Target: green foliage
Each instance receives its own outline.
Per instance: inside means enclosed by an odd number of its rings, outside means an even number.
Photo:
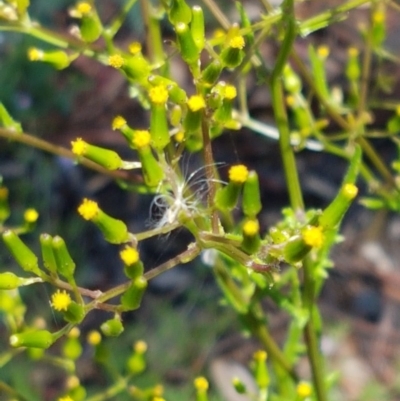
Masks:
[[[4,244],[23,271],[0,271],[0,311],[11,342],[0,353],[0,368],[7,366],[22,351],[36,364],[46,361],[61,369],[68,383],[58,394],[58,401],[98,401],[110,399],[164,400],[161,385],[152,383],[139,386],[141,376],[147,368],[147,344],[139,340],[118,364],[111,358],[112,348],[97,330],[89,334],[86,341],[80,340],[78,327],[99,310],[109,317],[97,328],[107,337],[124,336],[129,329],[125,313],[139,308],[150,280],[175,266],[191,262],[201,254],[204,268],[208,264],[223,295],[223,304],[233,310],[245,331],[258,340],[262,349],[255,353],[251,365],[259,400],[327,400],[331,374],[326,372],[319,345],[322,323],[316,300],[332,265],[329,259],[330,248],[338,241],[341,220],[357,195],[356,181],[360,176],[375,195],[362,201],[366,207],[399,211],[399,160],[394,161],[391,173],[369,139],[371,112],[368,99],[369,68],[361,67],[358,52],[350,48],[344,74],[349,82],[349,97],[336,96],[327,78],[326,67],[329,51],[327,47],[309,47],[309,68],[299,57],[292,46],[298,37],[330,25],[345,17],[347,12],[364,4],[371,3],[370,29],[365,34],[365,62],[370,63],[371,54],[381,57],[384,52],[386,33],[385,17],[386,2],[352,0],[306,20],[296,20],[294,0],[286,0],[276,10],[264,0],[265,11],[259,21],[252,22],[241,3],[237,3],[241,24],[228,22],[215,1],[207,1],[210,11],[224,30],[208,38],[202,7],[192,7],[183,0],[143,2],[142,9],[148,30],[146,53],[136,41],[128,49],[119,46],[116,36],[137,1],[124,1],[118,14],[104,21],[96,3],[81,1],[69,9],[69,14],[77,23],[72,36],[57,33],[32,20],[28,1],[0,1],[0,30],[19,32],[37,39],[38,47],[27,48],[27,58],[41,68],[67,69],[79,57],[86,57],[121,72],[135,101],[148,113],[149,127],[130,127],[122,115],[109,122],[112,129],[122,136],[136,156],[135,160],[125,160],[117,151],[87,143],[81,138],[72,141],[70,151],[26,133],[4,105],[0,102],[0,137],[66,157],[117,180],[123,188],[153,194],[162,215],[154,228],[141,232],[132,232],[127,223],[108,214],[95,202],[85,198],[77,209],[82,218],[95,224],[106,242],[119,247],[125,282],[110,288],[83,288],[76,274],[77,262],[68,238],[36,232],[37,211],[27,208],[22,224],[13,223],[6,181],[0,188],[0,228]],[[227,183],[222,182],[215,167],[213,140],[227,131],[244,127],[264,135],[269,132],[267,126],[250,118],[247,106],[246,79],[254,69],[260,79],[259,85],[270,91],[290,205],[282,205],[282,219],[263,233],[257,217],[262,208],[258,174],[241,164],[231,166]],[[305,148],[331,153],[349,161],[348,170],[336,195],[324,210],[308,209],[304,202],[294,153]],[[149,271],[140,258],[139,245],[146,239],[170,232],[179,227],[190,232],[192,241],[187,248]],[[55,331],[49,321],[30,321],[26,315],[27,306],[16,289],[44,282],[52,291],[50,307],[60,316],[60,327]],[[77,375],[83,345],[89,348],[94,360],[107,373],[106,388],[94,390],[84,387]],[[261,305],[267,297],[291,317],[284,345],[279,345],[270,335],[267,314]],[[201,152],[206,178],[194,184],[195,174],[187,177],[179,166],[184,154]],[[6,377],[0,387],[12,399],[33,400],[43,396],[42,392],[28,394],[17,379]],[[170,57],[177,57],[191,75],[193,86],[181,87],[170,71]],[[276,60],[264,61],[259,46],[266,37],[276,40],[279,50]],[[313,378],[309,384],[298,378],[297,363],[306,350]],[[174,32],[174,53],[167,55],[161,35],[161,24],[167,23]],[[208,401],[208,381],[200,376],[194,382],[193,393],[199,401]],[[398,146],[399,116],[397,105],[396,113],[387,123],[389,138]],[[19,236],[33,231],[37,238],[36,247],[41,247],[41,259]],[[332,121],[340,127],[340,135],[331,135],[327,129]],[[238,393],[247,393],[243,383],[235,381]],[[120,174],[135,169],[137,175]],[[311,107],[315,99],[320,107]]]

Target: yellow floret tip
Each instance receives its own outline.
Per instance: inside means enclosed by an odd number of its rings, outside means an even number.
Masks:
[[[305,228],[302,232],[302,237],[306,245],[316,248],[320,248],[323,244],[324,240],[324,236],[322,231],[322,227],[310,226]]]
[[[194,384],[195,388],[199,391],[203,391],[203,392],[208,390],[209,384],[206,378],[202,376],[198,377],[194,380]]]
[[[87,143],[81,138],[77,138],[76,140],[71,142],[72,148],[72,153],[76,155],[77,156],[83,156],[85,153],[87,149]]]
[[[119,115],[115,117],[112,122],[112,129],[114,130],[118,130],[122,128],[126,125],[127,122],[126,121],[122,116]]]
[[[121,251],[120,252],[120,256],[122,260],[125,264],[129,266],[135,264],[139,259],[139,255],[138,251],[135,248],[128,246],[126,248]]]
[[[69,396],[64,396],[66,397],[62,397],[58,398],[58,400],[56,401],[75,401]]]
[[[118,69],[119,69],[124,65],[124,61],[123,57],[119,54],[115,54],[108,57],[108,64],[112,67]]]
[[[348,199],[353,199],[357,196],[358,192],[358,188],[353,184],[352,183],[348,183],[343,186],[342,191],[343,195]]]
[[[267,358],[267,352],[263,350],[257,350],[253,355],[253,357],[256,361],[261,362],[265,362]]]
[[[38,61],[43,59],[44,53],[43,51],[37,48],[32,47],[28,49],[28,59],[31,61]]]
[[[76,388],[80,385],[80,381],[78,377],[74,375],[75,376],[69,376],[66,381],[66,387],[71,390]]]
[[[151,141],[151,134],[146,130],[137,130],[132,140],[133,145],[137,148],[140,149],[150,145]]]
[[[74,338],[75,339],[79,337],[80,335],[80,331],[78,327],[73,327],[69,332],[67,336],[70,338]]]
[[[199,95],[193,95],[188,99],[187,104],[190,110],[194,112],[198,111],[206,107],[205,101],[203,97]]]
[[[317,53],[319,57],[323,58],[327,58],[329,54],[330,50],[328,46],[322,45],[317,48]]]
[[[359,55],[359,51],[358,49],[354,47],[350,47],[348,50],[348,55],[351,57],[357,57]]]
[[[305,398],[310,396],[312,392],[312,388],[310,384],[306,382],[300,382],[297,386],[297,387],[296,391],[298,396],[301,398]]]
[[[157,85],[159,86],[152,87],[149,91],[149,97],[152,103],[160,105],[162,105],[166,103],[168,99],[168,92],[165,86],[163,85]]]
[[[78,213],[86,220],[91,220],[98,214],[99,210],[98,204],[95,201],[85,198],[81,204],[78,208]]]
[[[235,36],[230,40],[229,45],[231,48],[242,49],[243,49],[245,45],[245,41],[243,37],[244,36],[238,35],[236,36]]]
[[[139,354],[144,354],[147,350],[148,347],[146,342],[142,340],[138,340],[134,345],[134,351]]]
[[[0,200],[6,200],[8,198],[9,192],[8,188],[6,187],[0,187]]]
[[[51,300],[51,306],[57,311],[66,311],[71,303],[71,298],[69,294],[64,290],[62,291],[58,290],[52,295]]]
[[[217,28],[219,29],[214,30],[213,34],[212,35],[213,38],[216,39],[220,39],[224,37],[225,37],[226,33],[223,29]]]
[[[249,173],[247,167],[243,165],[235,165],[230,168],[229,173],[229,179],[231,182],[238,183],[243,183],[247,180],[248,174]]]
[[[92,8],[91,4],[90,4],[87,2],[79,2],[76,7],[76,10],[82,15],[87,15],[91,12]]]
[[[179,143],[182,143],[185,138],[185,134],[183,130],[181,130],[177,132],[174,136],[175,141]]]
[[[162,396],[164,392],[164,388],[163,385],[159,384],[157,385],[153,388],[153,392],[154,396],[159,397],[161,397]]]
[[[39,214],[35,209],[31,208],[28,208],[24,213],[24,220],[29,223],[33,223],[36,222],[39,216]]]
[[[373,22],[377,24],[377,23],[381,23],[385,21],[385,13],[381,11],[375,11],[372,16]]]
[[[102,338],[101,334],[97,331],[95,330],[93,330],[89,332],[87,336],[87,341],[90,345],[95,346],[99,344],[100,344]]]
[[[249,220],[244,223],[243,228],[243,233],[248,236],[254,236],[259,233],[259,231],[260,229],[258,220],[254,220]]]
[[[231,100],[237,97],[237,92],[236,88],[232,85],[227,85],[224,90],[224,97],[227,99]]]
[[[128,48],[130,53],[133,55],[137,54],[137,53],[141,52],[142,48],[142,47],[141,43],[137,42],[132,42],[129,46]]]

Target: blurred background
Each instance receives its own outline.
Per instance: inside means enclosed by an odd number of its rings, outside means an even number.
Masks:
[[[399,366],[400,320],[400,280],[399,261],[400,217],[389,213],[372,213],[355,204],[344,221],[343,230],[346,242],[336,247],[332,256],[335,266],[322,294],[321,305],[326,328],[322,343],[330,368],[340,371],[339,384],[332,400],[400,400],[400,383],[396,373]],[[161,381],[166,387],[166,399],[185,400],[193,398],[192,380],[202,373],[212,380],[211,400],[241,401],[229,391],[232,376],[247,376],[248,361],[258,345],[244,336],[233,312],[221,303],[221,295],[207,266],[199,258],[189,264],[177,267],[153,280],[140,309],[125,315],[126,328],[122,336],[111,342],[113,363],[118,365],[136,340],[145,339],[148,344],[149,368],[138,380],[138,385],[150,385]],[[37,228],[25,237],[30,246],[39,252],[37,236],[43,232],[64,237],[78,266],[77,281],[84,287],[105,289],[124,281],[118,248],[105,242],[96,228],[77,216],[76,209],[83,197],[95,198],[106,212],[127,222],[133,233],[152,226],[151,196],[125,191],[109,177],[101,176],[68,160],[26,146],[0,139],[0,174],[9,190],[12,213],[9,224],[20,224],[25,209],[31,206],[40,212]],[[111,129],[111,120],[120,113],[134,126],[146,126],[148,117],[135,100],[130,99],[126,81],[117,71],[80,56],[69,68],[60,72],[44,64],[29,62],[26,55],[30,46],[42,46],[37,40],[19,34],[0,32],[0,100],[27,132],[56,144],[69,148],[71,140],[80,137],[91,143],[110,147],[129,157],[122,138]],[[215,158],[227,165],[241,161],[260,175],[264,208],[260,218],[263,232],[279,219],[281,210],[288,202],[278,147],[275,141],[245,129],[238,132],[229,132],[214,141]],[[369,20],[369,8],[363,8],[349,13],[346,19],[296,42],[297,51],[306,61],[308,43],[330,46],[327,68],[329,82],[346,93],[345,64],[349,46],[364,50],[360,27]],[[336,157],[305,150],[298,154],[298,164],[307,207],[325,207],[334,196],[347,164]],[[23,380],[33,399],[53,400],[63,385],[64,373],[48,364],[31,361],[20,355],[0,371],[0,378],[7,381]],[[374,127],[384,129],[390,113],[381,106],[399,93],[400,71],[396,62],[381,60],[373,64],[370,101],[373,106]],[[147,270],[153,268],[186,248],[191,238],[186,233],[177,231],[142,243],[140,249]],[[65,33],[72,24],[67,11],[73,2],[34,0],[29,13],[44,25]],[[28,306],[27,319],[32,322],[41,315],[55,329],[62,326],[61,318],[53,314],[49,306],[50,288],[39,284],[20,291]],[[273,126],[271,105],[267,88],[257,85],[255,76],[249,75],[248,99],[251,116]],[[110,380],[106,372],[94,364],[88,349],[81,358],[77,372],[83,383],[94,392]],[[144,31],[138,2],[117,37],[117,42],[123,47],[134,40],[144,42]],[[387,39],[385,45],[392,53],[399,54],[399,14],[387,14]],[[278,340],[284,335],[288,317],[267,301],[264,306],[269,310],[271,331]],[[297,8],[298,18],[307,18],[341,1],[314,1],[301,2]],[[170,60],[180,84],[191,89],[190,77],[181,61],[176,57]],[[97,2],[102,19],[108,22],[124,1]],[[81,328],[83,336],[110,316],[100,311],[88,316]],[[398,155],[392,142],[381,139],[374,142],[384,159],[390,161]],[[277,52],[274,41],[267,41],[261,45],[261,53],[272,63]],[[251,18],[258,19],[262,9],[260,1],[243,1]],[[227,0],[219,3],[230,20],[238,20],[233,2]],[[194,171],[199,164],[199,154],[184,159],[187,172]],[[14,263],[4,248],[0,250],[2,270],[8,269]],[[0,320],[0,352],[6,347],[9,338]],[[207,23],[209,35],[218,26],[210,16]],[[166,40],[174,34],[166,23],[164,33]],[[36,388],[44,388],[46,393],[40,395]],[[226,176],[225,167],[221,167],[221,175]]]

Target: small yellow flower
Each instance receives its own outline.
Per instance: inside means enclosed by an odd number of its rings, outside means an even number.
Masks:
[[[121,251],[120,252],[120,256],[122,260],[125,264],[129,266],[135,264],[139,259],[139,255],[138,251],[134,248],[129,246],[127,246]]]
[[[183,130],[181,130],[177,132],[174,136],[175,141],[179,143],[182,143],[185,138],[185,134]]]
[[[157,385],[153,388],[153,393],[155,397],[160,397],[162,396],[164,392],[164,388],[163,385],[159,384]]]
[[[236,35],[230,40],[229,45],[231,48],[242,49],[245,45],[245,41],[242,35]]]
[[[80,384],[80,381],[78,377],[74,375],[75,376],[69,376],[66,382],[66,387],[69,389],[73,389],[77,388]]]
[[[258,350],[253,354],[253,358],[257,361],[262,362],[266,361],[267,357],[267,352],[263,350]]]
[[[133,145],[139,149],[140,149],[147,146],[151,143],[151,136],[148,130],[137,130],[132,140]]]
[[[220,39],[224,37],[225,37],[226,34],[224,30],[220,28],[219,28],[215,30],[214,31],[212,35],[213,39]]]
[[[70,338],[78,338],[80,335],[80,331],[78,327],[74,327],[69,331],[68,336]]]
[[[395,110],[397,115],[400,116],[400,105],[398,105]],[[0,198],[1,200],[1,196],[0,194]]]
[[[381,11],[377,11],[373,13],[372,18],[373,22],[376,24],[381,23],[385,21],[385,13]]]
[[[168,92],[164,84],[152,87],[149,91],[149,97],[152,103],[160,105],[162,105],[166,103],[168,99]]]
[[[87,147],[87,143],[81,138],[77,138],[76,140],[71,142],[72,148],[72,153],[78,156],[82,156],[85,154]]]
[[[28,59],[31,61],[38,61],[43,59],[44,53],[43,51],[37,48],[32,47],[28,49]]]
[[[155,397],[151,400],[156,401],[166,401],[164,398],[156,396],[157,397]]]
[[[89,332],[87,336],[87,341],[90,345],[94,346],[98,345],[101,341],[102,338],[100,333],[98,331],[94,330],[93,330]]]
[[[348,50],[348,55],[351,57],[357,57],[359,55],[359,51],[358,49],[354,47],[350,47]]]
[[[317,53],[319,57],[324,59],[328,57],[330,50],[328,46],[322,45],[317,48]]]
[[[62,291],[58,290],[52,295],[51,300],[51,306],[57,311],[66,311],[71,303],[71,298],[69,294],[64,290]]]
[[[194,384],[195,388],[199,391],[203,391],[204,392],[208,390],[209,384],[206,378],[202,376],[199,377],[198,377],[194,380]]]
[[[38,212],[34,209],[32,208],[28,208],[24,213],[24,220],[29,223],[33,223],[36,222],[39,216]]]
[[[0,187],[0,200],[6,200],[8,198],[9,192],[8,188],[3,186],[4,187]]]
[[[82,15],[87,15],[91,12],[92,8],[92,6],[87,2],[79,2],[76,6],[76,10]]]
[[[118,130],[125,126],[127,122],[126,121],[122,116],[119,115],[115,117],[112,122],[112,129],[114,130]]]
[[[139,354],[144,354],[147,350],[147,343],[141,339],[134,344],[134,351]]]
[[[316,248],[320,248],[323,245],[324,237],[322,230],[322,227],[310,226],[303,229],[302,233],[302,237],[306,245]]]
[[[132,42],[129,46],[129,52],[133,55],[137,54],[138,53],[142,50],[142,45],[138,42]]]
[[[239,184],[243,183],[247,180],[248,174],[248,170],[246,166],[242,165],[234,165],[236,166],[232,166],[229,170],[229,180],[235,183]]]
[[[358,192],[358,189],[354,184],[348,183],[343,186],[342,191],[343,195],[348,199],[353,199],[357,196]]]
[[[78,213],[86,220],[90,220],[94,218],[97,214],[99,212],[99,208],[97,202],[85,198],[81,204],[78,208]]]
[[[237,97],[237,92],[236,88],[232,85],[227,85],[224,90],[224,97],[227,99],[231,100]]]
[[[259,233],[259,231],[260,229],[258,220],[254,219],[252,219],[246,221],[243,226],[243,232],[248,236],[254,236]]]
[[[118,69],[119,69],[124,65],[124,61],[123,57],[119,54],[115,54],[108,57],[108,64],[112,67]]]
[[[190,110],[194,112],[198,111],[206,107],[205,101],[203,97],[199,95],[193,95],[188,99],[187,104]]]
[[[69,396],[64,396],[66,397],[62,397],[58,398],[58,401],[75,401]]]
[[[290,107],[294,107],[296,104],[296,98],[294,96],[290,95],[289,94],[286,98],[286,104]]]
[[[296,391],[298,396],[301,398],[305,398],[310,396],[312,392],[312,388],[310,384],[307,382],[300,382],[297,386],[297,387]]]

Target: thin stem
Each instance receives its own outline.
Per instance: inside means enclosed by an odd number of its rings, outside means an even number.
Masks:
[[[128,0],[124,5],[122,9],[118,15],[114,18],[110,25],[108,29],[108,34],[110,38],[113,38],[115,35],[119,30],[126,19],[127,16],[129,12],[134,5],[137,1],[138,0]]]
[[[55,155],[75,160],[76,156],[68,149],[61,146],[55,145],[49,142],[36,137],[28,133],[19,133],[8,129],[0,128],[0,137],[25,144],[31,147],[39,149]],[[112,171],[108,170],[86,158],[79,158],[79,163],[88,168],[101,174],[109,176],[115,179],[122,180],[135,183],[139,183],[139,177],[133,175],[126,171]]]
[[[31,401],[16,390],[9,386],[9,385],[2,381],[0,381],[0,393],[7,394],[8,394],[9,397],[17,399],[21,401]]]
[[[231,24],[229,20],[227,19],[225,15],[218,6],[213,0],[203,0],[203,3],[208,7],[210,11],[222,27],[226,30],[230,29]]]
[[[372,6],[371,8],[370,15],[369,25],[366,31],[365,41],[365,45],[363,57],[361,78],[360,87],[360,95],[358,104],[358,108],[357,112],[359,121],[362,121],[368,94],[368,90],[370,77],[372,56],[373,31],[372,28],[372,15],[376,7]]]
[[[160,27],[159,19],[153,15],[154,13],[153,7],[150,1],[146,0],[141,0],[141,5],[143,18],[146,30],[146,36],[147,52],[152,63],[156,65],[162,65],[165,63],[161,32]]]
[[[290,141],[290,133],[287,114],[286,110],[281,78],[282,72],[292,48],[296,35],[295,23],[293,6],[294,6],[293,0],[286,1],[287,13],[285,17],[286,27],[286,35],[284,39],[274,68],[271,75],[270,85],[271,91],[272,103],[276,120],[277,127],[279,131],[279,143],[284,166],[284,171],[290,199],[292,207],[296,210],[304,210],[304,204],[296,164],[293,150]]]
[[[360,6],[371,2],[371,0],[352,0],[345,3],[321,13],[304,21],[300,25],[300,32],[305,36],[316,30],[320,29],[321,27],[325,27],[328,23],[338,19],[343,16],[345,16],[345,13]]]
[[[357,141],[360,145],[363,151],[388,183],[392,186],[395,184],[392,176],[382,159],[373,147],[372,147],[367,139],[357,134],[358,129],[357,127],[358,123],[351,124],[341,116],[338,112],[328,101],[319,90],[316,86],[313,78],[303,61],[300,58],[295,51],[292,50],[291,57],[297,66],[302,76],[315,94],[318,99],[325,109],[327,113],[343,130],[348,132],[350,134],[355,134],[357,138]]]
[[[178,255],[164,263],[149,271],[144,274],[144,277],[149,280],[170,269],[174,267],[179,264],[185,264],[191,261],[197,257],[201,253],[201,249],[195,242],[189,245],[187,250]]]
[[[319,348],[319,343],[316,332],[315,317],[316,315],[314,311],[318,308],[316,302],[315,280],[313,276],[312,265],[310,261],[306,259],[303,264],[304,281],[303,292],[303,305],[309,312],[309,318],[303,332],[305,341],[307,345],[307,352],[309,361],[311,365],[314,388],[316,392],[318,401],[327,401],[326,389],[324,380],[324,368],[321,354]]]
[[[86,401],[103,401],[114,397],[120,393],[127,390],[129,382],[130,376],[126,376],[128,377],[119,377],[114,384],[102,392],[92,396],[86,399]]]
[[[214,176],[214,160],[210,135],[209,131],[208,120],[207,121],[208,116],[203,112],[201,124],[202,135],[203,141],[203,151],[205,163],[205,172],[209,187],[207,198],[208,207],[212,210],[211,220],[211,224],[212,232],[216,234],[219,232],[219,224],[217,211],[213,208],[216,191],[216,186]]]
[[[251,328],[252,332],[257,337],[264,347],[268,354],[271,359],[277,363],[280,367],[284,369],[294,381],[298,381],[298,377],[292,366],[278,346],[268,331],[264,320],[260,318],[260,314],[259,312],[263,310],[259,304],[255,304],[249,311],[246,315],[242,316],[243,319],[247,327]]]

